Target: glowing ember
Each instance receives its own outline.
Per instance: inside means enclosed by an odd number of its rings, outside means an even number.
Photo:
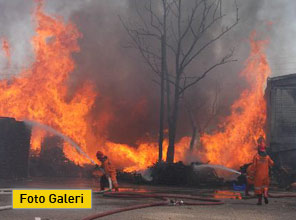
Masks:
[[[255,40],[255,33],[252,33],[250,37],[251,52],[246,62],[245,67],[241,74],[245,78],[249,85],[249,88],[243,91],[239,98],[231,107],[231,115],[224,120],[219,126],[220,130],[212,134],[204,134],[201,139],[206,152],[205,153],[205,157],[213,164],[220,164],[229,167],[236,168],[241,165],[250,161],[255,152],[256,146],[256,139],[261,135],[265,135],[264,128],[266,117],[266,104],[264,98],[264,89],[267,78],[271,73],[264,50],[264,49],[268,41],[263,41]]]
[[[9,67],[11,62],[11,60],[10,47],[8,42],[7,39],[3,38],[2,39],[2,49],[4,52],[8,62],[7,63],[7,67]]]
[[[10,58],[10,49],[8,41],[4,38],[2,40],[2,48],[5,53],[6,56],[9,60]]]

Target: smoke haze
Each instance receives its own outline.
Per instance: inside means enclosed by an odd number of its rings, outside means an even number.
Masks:
[[[94,83],[98,96],[93,109],[89,117],[95,132],[100,136],[117,143],[136,145],[137,141],[157,137],[158,125],[159,97],[158,85],[153,81],[156,77],[142,59],[137,50],[126,48],[130,40],[119,19],[118,14],[126,20],[136,15],[134,0],[47,0],[44,7],[48,13],[62,17],[67,21],[74,22],[83,36],[79,41],[80,52],[72,55],[76,64],[76,68],[68,82],[70,87],[69,94],[71,100],[71,93],[79,88],[83,81],[89,81]],[[190,69],[193,73],[203,68],[211,61],[226,54],[230,48],[235,48],[234,58],[239,61],[228,64],[211,72],[209,76],[186,94],[199,121],[203,121],[203,116],[209,111],[211,101],[217,92],[219,93],[218,101],[219,109],[218,118],[228,114],[230,105],[239,95],[246,85],[239,75],[249,51],[248,39],[251,32],[256,30],[258,38],[270,40],[267,54],[273,71],[272,76],[293,73],[296,66],[296,50],[294,37],[296,33],[295,16],[296,2],[289,0],[277,0],[273,1],[261,0],[237,0],[240,21],[238,25],[202,55],[202,59],[194,62]],[[9,67],[3,50],[0,51],[0,66],[2,78],[18,73],[20,69],[28,67],[34,58],[30,40],[34,33],[34,21],[30,18],[35,6],[33,1],[10,0],[12,1],[0,0],[0,38],[6,38],[11,48],[11,63]],[[185,135],[190,135],[191,130],[189,118],[187,112],[181,108],[178,132],[179,138]],[[232,1],[223,1],[224,11],[227,15],[220,26],[225,26],[232,22],[235,12]]]

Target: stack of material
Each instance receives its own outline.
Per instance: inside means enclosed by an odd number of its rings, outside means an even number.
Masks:
[[[190,173],[191,173],[191,167],[185,165],[181,162],[175,163],[170,163],[160,162],[162,163],[157,163],[152,166],[151,169],[152,171],[151,176],[153,179],[153,183],[155,184],[168,185],[188,185]]]
[[[30,144],[31,131],[23,122],[17,121],[12,118],[0,118],[0,178],[4,179],[15,178],[23,178],[27,177],[28,173],[28,160],[29,156]]]
[[[267,82],[267,86],[265,94],[267,102],[267,140],[269,148],[268,149],[270,155],[279,169],[275,170],[275,176],[279,184],[284,187],[289,186],[292,182],[296,181],[296,116],[296,74],[287,75],[269,78]]]

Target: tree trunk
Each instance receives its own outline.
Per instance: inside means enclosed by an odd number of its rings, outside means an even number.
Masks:
[[[197,132],[197,128],[196,127],[192,127],[192,134],[189,148],[191,152],[193,151],[196,139]]]
[[[185,100],[185,105],[187,109],[189,116],[191,124],[192,130],[191,140],[190,143],[189,148],[190,152],[192,152],[195,144],[197,132],[197,126],[195,120],[195,118],[191,109],[191,107]]]
[[[160,110],[159,127],[159,138],[158,142],[159,148],[159,154],[158,161],[161,162],[162,160],[163,154],[162,156],[163,146],[163,136],[164,118],[164,77],[162,73],[161,78],[161,83],[160,90],[161,95],[160,100]]]
[[[164,135],[163,131],[164,125],[164,98],[165,92],[164,94],[165,85],[164,87],[165,69],[166,59],[166,55],[165,46],[166,48],[164,36],[162,36],[161,39],[161,51],[162,55],[161,64],[161,74],[160,93],[161,94],[160,101],[160,109],[159,128],[159,138],[158,142],[159,148],[159,153],[158,162],[161,162],[163,157],[162,153],[163,149],[163,139]]]
[[[159,162],[163,161],[162,160],[162,155],[163,145],[162,147],[163,141],[163,134],[164,114],[164,109],[165,103],[164,105],[165,93],[165,86],[164,84],[166,80],[167,100],[171,99],[170,98],[170,95],[168,91],[169,89],[168,84],[169,84],[168,80],[167,57],[167,24],[167,12],[168,8],[166,0],[162,0],[163,6],[163,12],[164,10],[163,17],[163,33],[161,37],[161,105],[162,111],[160,116],[162,121],[162,129],[160,134],[162,139],[160,140],[159,141]],[[169,103],[168,103],[167,109],[170,110]],[[161,145],[160,143],[161,140]]]
[[[174,94],[174,98],[173,113],[171,117],[170,116],[169,133],[169,144],[167,154],[167,158],[166,162],[171,163],[175,162],[174,161],[175,146],[175,142],[177,123],[178,114],[179,104],[179,98],[180,100],[179,93],[179,83],[180,81],[178,77],[177,76]]]

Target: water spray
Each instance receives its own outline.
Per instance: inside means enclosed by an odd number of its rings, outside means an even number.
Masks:
[[[198,170],[202,169],[207,168],[222,169],[223,170],[234,173],[238,175],[241,175],[242,173],[236,170],[229,168],[226,167],[221,165],[215,165],[207,164],[203,164],[201,165],[194,165],[194,169],[197,170]]]
[[[26,120],[23,120],[25,124],[31,126],[31,127],[36,126],[41,128],[57,136],[58,136],[75,148],[79,153],[89,160],[92,164],[97,165],[97,163],[86,154],[76,142],[69,137],[65,135],[51,127],[47,125],[42,124],[36,121],[30,120],[24,119]],[[110,191],[112,188],[112,182],[110,177],[108,177],[109,187],[109,189],[104,191],[100,191],[103,192]],[[102,172],[105,173],[105,172],[101,167]]]
[[[96,165],[96,162],[87,155],[80,147],[76,142],[69,137],[59,132],[53,128],[47,125],[42,124],[38,122],[30,120],[23,120],[25,124],[32,126],[37,126],[45,130],[46,130],[51,133],[62,138],[63,140],[67,142],[74,147],[75,147],[76,150],[86,158],[93,164]]]

